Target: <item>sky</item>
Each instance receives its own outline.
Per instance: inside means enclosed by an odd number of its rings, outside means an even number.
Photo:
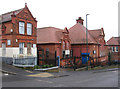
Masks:
[[[66,27],[69,29],[71,27],[76,24],[76,20],[78,17],[82,17],[84,20],[84,25],[86,28],[86,14],[90,14],[87,18],[88,29],[90,30],[99,29],[103,27],[104,29],[105,35],[105,39],[106,41],[110,39],[112,37],[117,37],[118,35],[118,3],[120,0],[1,0],[0,3],[0,14],[7,13],[5,12],[13,11],[19,9],[24,8],[26,2],[29,9],[33,15],[37,20],[38,21],[37,26],[38,28],[51,26],[63,29]]]

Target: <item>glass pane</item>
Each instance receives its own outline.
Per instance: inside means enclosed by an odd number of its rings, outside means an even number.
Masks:
[[[6,41],[8,42],[8,45],[11,45],[11,40]]]
[[[19,50],[20,54],[23,54],[24,43],[19,43]]]
[[[24,22],[19,22],[19,32],[20,34],[24,34]]]
[[[118,51],[118,47],[116,47],[116,51]]]
[[[32,35],[32,24],[31,23],[27,23],[27,33],[28,35]]]

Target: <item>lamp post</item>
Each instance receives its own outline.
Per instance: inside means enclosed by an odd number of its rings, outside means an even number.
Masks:
[[[87,65],[86,69],[88,70],[88,35],[87,22],[87,16],[91,14],[86,14],[86,45],[87,57]]]

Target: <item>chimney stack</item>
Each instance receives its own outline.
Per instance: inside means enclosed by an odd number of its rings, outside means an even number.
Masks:
[[[27,7],[27,3],[25,3],[25,7]]]
[[[81,23],[83,26],[83,21],[84,21],[81,17],[77,17],[79,18],[75,21],[78,23]]]

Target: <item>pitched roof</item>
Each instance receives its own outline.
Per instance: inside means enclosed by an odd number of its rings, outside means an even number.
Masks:
[[[74,44],[82,44],[86,43],[86,28],[80,23],[75,24],[73,27],[72,26],[69,30],[69,33],[71,34],[69,34],[71,39],[71,43]],[[89,31],[88,33],[88,43],[92,43],[97,44],[97,43],[93,37],[89,34]]]
[[[59,43],[60,40],[62,36],[62,32],[63,30],[58,28],[52,27],[46,27],[42,28],[38,28],[37,31],[37,44],[46,43]]]
[[[17,10],[6,13],[1,15],[0,17],[2,18],[2,22],[10,21],[11,19],[11,15],[15,14],[16,15],[23,10],[23,8],[18,10]]]
[[[103,29],[103,28],[99,29],[93,30],[88,30],[90,34],[91,34],[93,38],[98,38],[103,35],[104,36],[105,35]]]
[[[120,45],[120,37],[114,37],[110,38],[107,42],[107,45]]]

